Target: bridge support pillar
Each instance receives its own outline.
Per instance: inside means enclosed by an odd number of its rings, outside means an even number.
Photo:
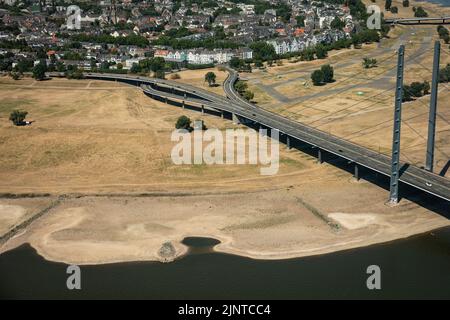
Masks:
[[[182,104],[182,108],[185,109],[185,102],[183,99]]]
[[[234,124],[240,124],[239,118],[237,117],[235,113],[232,113],[232,119]]]
[[[201,113],[204,114],[204,105],[201,105]]]
[[[317,160],[320,165],[323,161],[322,156],[322,150],[319,148],[317,148],[318,152],[318,156]]]
[[[291,140],[288,134],[286,137],[286,145],[288,150],[290,150],[292,148],[291,144]]]
[[[437,107],[437,102],[438,84],[439,74],[440,52],[440,41],[435,41],[434,52],[433,69],[432,78],[431,93],[428,126],[428,134],[427,145],[426,160],[425,169],[431,172],[433,171],[434,159],[435,132],[436,113]]]
[[[225,112],[221,111],[221,115],[220,115],[223,120],[224,117],[224,113]]]
[[[394,204],[398,203],[398,193],[399,177],[400,155],[401,120],[402,99],[403,87],[403,81],[404,59],[404,45],[400,45],[398,52],[397,77],[396,83],[395,102],[394,121],[393,132],[392,155],[391,166],[390,189],[390,196],[389,200],[390,204]]]
[[[360,180],[359,171],[359,167],[357,163],[355,163],[354,166],[354,177],[356,181],[359,181]]]
[[[167,97],[164,98],[164,99],[164,100],[167,105],[168,101]]]

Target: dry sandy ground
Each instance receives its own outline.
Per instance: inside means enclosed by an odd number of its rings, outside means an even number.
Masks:
[[[192,236],[214,237],[222,242],[215,250],[261,259],[279,259],[320,254],[393,240],[449,225],[450,221],[405,199],[398,207],[384,206],[385,194],[367,182],[352,182],[351,178],[334,180],[327,178],[322,181],[312,181],[305,177],[309,182],[295,187],[271,191],[194,196],[144,197],[88,197],[68,199],[31,225],[26,231],[19,234],[0,248],[1,253],[28,241],[45,259],[80,264],[92,264],[148,260],[169,261],[186,253],[186,247],[179,242],[185,237]],[[171,257],[161,256],[159,250],[165,242],[172,242],[176,253]],[[7,206],[8,201],[0,200],[1,206]]]
[[[80,192],[85,193],[120,192],[152,192],[209,190],[257,189],[272,185],[286,175],[296,174],[308,166],[300,157],[294,157],[283,149],[279,175],[272,177],[260,177],[259,172],[260,166],[250,165],[229,166],[225,165],[174,165],[171,159],[171,150],[177,144],[170,139],[177,118],[184,114],[193,119],[203,119],[208,128],[243,128],[211,115],[202,115],[198,112],[186,110],[151,100],[134,87],[122,86],[111,90],[113,83],[86,81],[71,81],[60,79],[36,83],[28,88],[29,79],[13,82],[5,78],[0,78],[0,83],[7,83],[0,86],[0,183],[0,193],[48,193],[57,194]],[[10,112],[16,108],[27,110],[29,114],[28,119],[35,121],[30,127],[14,127],[8,119]],[[285,185],[290,182],[285,178],[278,184]]]
[[[222,85],[223,81],[227,78],[228,73],[224,70],[220,70],[216,66],[215,68],[211,68],[196,70],[186,70],[176,73],[181,77],[177,81],[188,84],[211,91],[217,94],[226,95],[222,89]],[[213,72],[216,76],[216,85],[210,87],[208,83],[204,79],[205,75],[209,72]],[[170,75],[166,78],[171,79]]]

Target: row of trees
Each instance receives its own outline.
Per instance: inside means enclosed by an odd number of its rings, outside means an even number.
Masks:
[[[130,68],[130,72],[135,74],[142,73],[146,73],[153,72],[154,76],[154,77],[163,79],[165,77],[165,73],[166,65],[165,60],[161,57],[155,57],[153,58],[140,60],[139,63],[133,63],[132,67]]]
[[[251,73],[252,72],[252,68],[250,62],[244,60],[237,57],[233,57],[229,62],[230,67],[241,72],[247,72]]]
[[[246,82],[240,80],[236,82],[234,88],[235,86],[236,92],[237,90],[239,94],[247,100],[250,101],[254,98],[254,94],[252,91],[248,90],[248,86]]]
[[[316,70],[311,73],[311,79],[314,85],[317,86],[322,85],[328,83],[334,82],[334,71],[333,67],[328,64],[322,66],[319,70]]]
[[[71,40],[77,42],[90,42],[107,44],[126,45],[134,45],[142,47],[149,45],[149,41],[145,37],[138,35],[131,35],[124,37],[121,36],[117,37],[112,36],[108,34],[96,35],[92,35],[84,33],[78,33],[70,36]]]

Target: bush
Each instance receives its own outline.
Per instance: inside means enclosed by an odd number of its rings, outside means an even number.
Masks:
[[[28,113],[27,111],[14,110],[10,115],[9,120],[12,121],[14,125],[19,126],[24,124],[24,121]]]
[[[173,80],[180,79],[181,78],[179,74],[175,73],[173,74],[169,77]]]
[[[415,97],[419,97],[423,96],[423,87],[424,89],[423,83],[419,82],[412,82],[410,85],[410,91],[412,96]]]
[[[374,58],[365,58],[367,57],[363,58],[363,62],[362,63],[363,67],[367,69],[368,68],[372,68],[377,66],[377,60]]]
[[[406,85],[403,85],[402,96],[402,101],[404,102],[413,100],[412,99],[410,86]]]
[[[430,86],[429,82],[425,80],[424,82],[413,82],[409,85],[405,85],[403,86],[403,90],[402,101],[410,101],[414,99],[412,98],[417,98],[421,97],[430,93]]]
[[[428,17],[428,13],[420,6],[416,8],[414,15],[414,17]]]
[[[191,125],[191,121],[190,118],[184,115],[178,118],[176,123],[175,126],[176,129],[183,129],[191,131],[192,129]]]
[[[324,75],[322,71],[320,70],[316,70],[312,72],[311,77],[312,80],[314,85],[316,86],[321,85],[324,81]]]
[[[334,71],[333,67],[328,64],[324,65],[323,65],[320,70],[322,71],[323,75],[323,80],[325,83],[329,83],[334,81]]]
[[[248,90],[244,92],[243,95],[244,99],[248,100],[246,101],[251,101],[254,97],[254,93],[250,91],[248,91]]]
[[[66,74],[67,79],[83,79],[84,77],[82,70],[81,70],[76,67],[74,68],[69,69],[71,70],[67,70],[65,74]]]
[[[450,64],[447,64],[446,67],[440,69],[439,74],[439,82],[449,82],[450,80]]]
[[[317,45],[316,48],[316,55],[318,59],[323,59],[327,57],[328,50],[327,49],[324,45]]]
[[[16,80],[20,80],[22,78],[22,74],[19,72],[11,72],[10,74],[13,79]]]
[[[162,70],[158,70],[154,72],[153,76],[154,78],[165,79],[165,72]]]
[[[246,82],[240,80],[236,82],[234,86],[237,91],[242,94],[247,88],[248,86]]]
[[[424,95],[428,95],[430,92],[430,86],[429,82],[425,80],[423,83],[423,93]]]

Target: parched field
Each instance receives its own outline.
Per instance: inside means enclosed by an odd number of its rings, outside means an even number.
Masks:
[[[228,77],[228,72],[220,69],[216,67],[212,68],[203,69],[195,70],[186,70],[175,73],[181,78],[174,80],[184,83],[198,87],[203,89],[208,90],[221,95],[225,95],[223,89],[222,91],[222,87],[223,81]],[[216,76],[216,84],[213,86],[209,86],[208,82],[205,81],[205,75],[209,72],[213,72]],[[167,75],[167,79],[171,79],[171,75]]]
[[[196,190],[210,190],[214,187],[226,190],[244,187],[248,189],[267,188],[278,184],[283,185],[289,182],[283,176],[297,173],[314,164],[314,158],[282,151],[279,174],[274,177],[261,177],[259,165],[175,165],[171,158],[171,151],[177,142],[170,141],[176,119],[184,114],[193,119],[203,119],[208,128],[240,128],[229,121],[224,121],[217,117],[179,108],[154,101],[135,88],[119,84],[84,80],[80,81],[61,79],[37,82],[27,79],[14,82],[7,78],[0,78],[0,192],[20,193],[31,192],[69,193],[74,192],[133,192],[179,190],[190,192]],[[14,108],[29,111],[28,120],[34,121],[30,127],[14,127],[8,119],[10,113]]]

